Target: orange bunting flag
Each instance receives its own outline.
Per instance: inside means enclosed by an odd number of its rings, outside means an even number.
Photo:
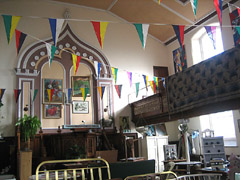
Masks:
[[[101,98],[102,100],[104,92],[105,90],[105,86],[101,87],[97,87]]]
[[[115,85],[115,88],[119,97],[120,99],[121,97],[122,85]]]
[[[47,89],[47,90],[49,101],[50,103],[52,100],[52,98],[54,93],[54,89]]]
[[[8,44],[10,44],[11,39],[14,33],[18,23],[21,17],[19,16],[3,15],[2,15],[4,22],[6,34],[7,36]]]
[[[78,69],[81,58],[81,56],[78,56],[74,54],[72,54],[73,65],[74,69],[74,74],[75,76]]]
[[[99,22],[91,21],[91,22],[93,25],[97,38],[101,47],[102,49],[103,47],[103,43],[107,27],[109,22]]]

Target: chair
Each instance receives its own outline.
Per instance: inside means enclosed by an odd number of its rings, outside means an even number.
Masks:
[[[176,180],[221,180],[221,176],[223,175],[220,174],[191,174],[189,175],[185,175],[177,177]]]
[[[153,173],[139,175],[129,176],[124,179],[125,180],[156,180],[154,179],[162,180],[174,178],[177,178],[177,176],[174,172],[170,171],[165,171],[167,172]]]
[[[77,180],[75,179],[80,179],[84,180],[87,179],[92,180],[97,179],[102,180],[103,178],[103,173],[106,174],[108,179],[111,179],[111,177],[109,165],[107,161],[101,158],[93,158],[89,159],[83,159],[61,160],[57,160],[45,161],[39,164],[36,170],[35,178],[34,176],[33,179],[39,180],[43,179],[48,180],[57,180],[63,179],[65,180],[70,179]],[[48,170],[46,169],[48,166]]]

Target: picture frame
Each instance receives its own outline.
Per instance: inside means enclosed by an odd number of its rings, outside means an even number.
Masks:
[[[131,132],[129,121],[129,116],[121,116],[119,117],[120,123],[121,128],[122,126],[123,132]]]
[[[77,114],[88,114],[89,112],[89,102],[87,101],[73,101],[72,104],[72,113]]]
[[[61,79],[43,79],[43,103],[52,104],[62,104],[63,102],[63,96],[64,98],[63,91],[63,80]],[[50,103],[49,100],[49,99],[47,89],[54,89],[54,92],[52,98]]]
[[[82,93],[80,88],[89,88],[89,91],[87,95],[88,97],[92,96],[90,94],[90,77],[88,76],[72,76],[72,92],[73,90],[72,95],[74,97],[82,97]]]
[[[63,105],[59,104],[44,104],[43,113],[45,119],[60,119],[61,117],[61,111],[62,107],[61,106]]]

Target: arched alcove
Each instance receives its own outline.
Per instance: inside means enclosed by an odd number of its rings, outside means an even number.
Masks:
[[[36,115],[42,120],[43,129],[56,129],[60,126],[67,128],[80,127],[87,127],[91,128],[95,127],[99,127],[100,119],[104,117],[104,107],[108,107],[108,115],[113,117],[112,98],[112,73],[110,64],[102,52],[82,41],[71,31],[70,26],[66,24],[59,37],[57,45],[57,49],[54,55],[53,60],[50,67],[46,47],[46,43],[53,44],[52,38],[50,38],[34,43],[24,50],[22,54],[19,57],[16,70],[17,80],[17,87],[22,90],[22,91],[18,104],[18,117],[23,116],[23,108],[27,105],[29,108],[28,114]],[[77,83],[76,79],[80,80],[79,82],[88,81],[90,89],[85,101],[82,96],[75,96],[73,89],[73,81]],[[46,83],[50,83],[55,83],[56,82],[62,85],[59,85],[57,91],[63,92],[62,93],[61,101],[49,101],[46,87]],[[81,58],[79,68],[75,75],[73,71],[72,53],[82,57]],[[103,86],[107,87],[107,96],[105,93],[105,100],[101,100],[100,96],[97,90],[99,86]],[[85,111],[74,111],[75,105],[88,105],[88,109]],[[30,91],[38,88],[38,93],[34,102],[32,102]],[[100,77],[98,79],[95,68],[96,62],[101,63]],[[59,114],[55,115],[58,117],[52,116],[48,117],[48,113],[50,108],[56,109]],[[69,101],[68,99],[68,92],[71,87],[73,95]]]

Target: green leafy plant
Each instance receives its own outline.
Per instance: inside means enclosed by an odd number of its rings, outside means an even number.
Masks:
[[[38,117],[36,116],[29,116],[25,114],[24,115],[24,116],[17,121],[16,126],[19,126],[20,130],[21,136],[24,140],[26,143],[30,138],[34,137],[34,136],[37,132],[38,128],[40,128],[41,123]]]
[[[67,151],[66,156],[67,159],[72,159],[85,158],[86,156],[85,148],[80,146],[76,144],[74,144],[74,145],[70,147]]]

